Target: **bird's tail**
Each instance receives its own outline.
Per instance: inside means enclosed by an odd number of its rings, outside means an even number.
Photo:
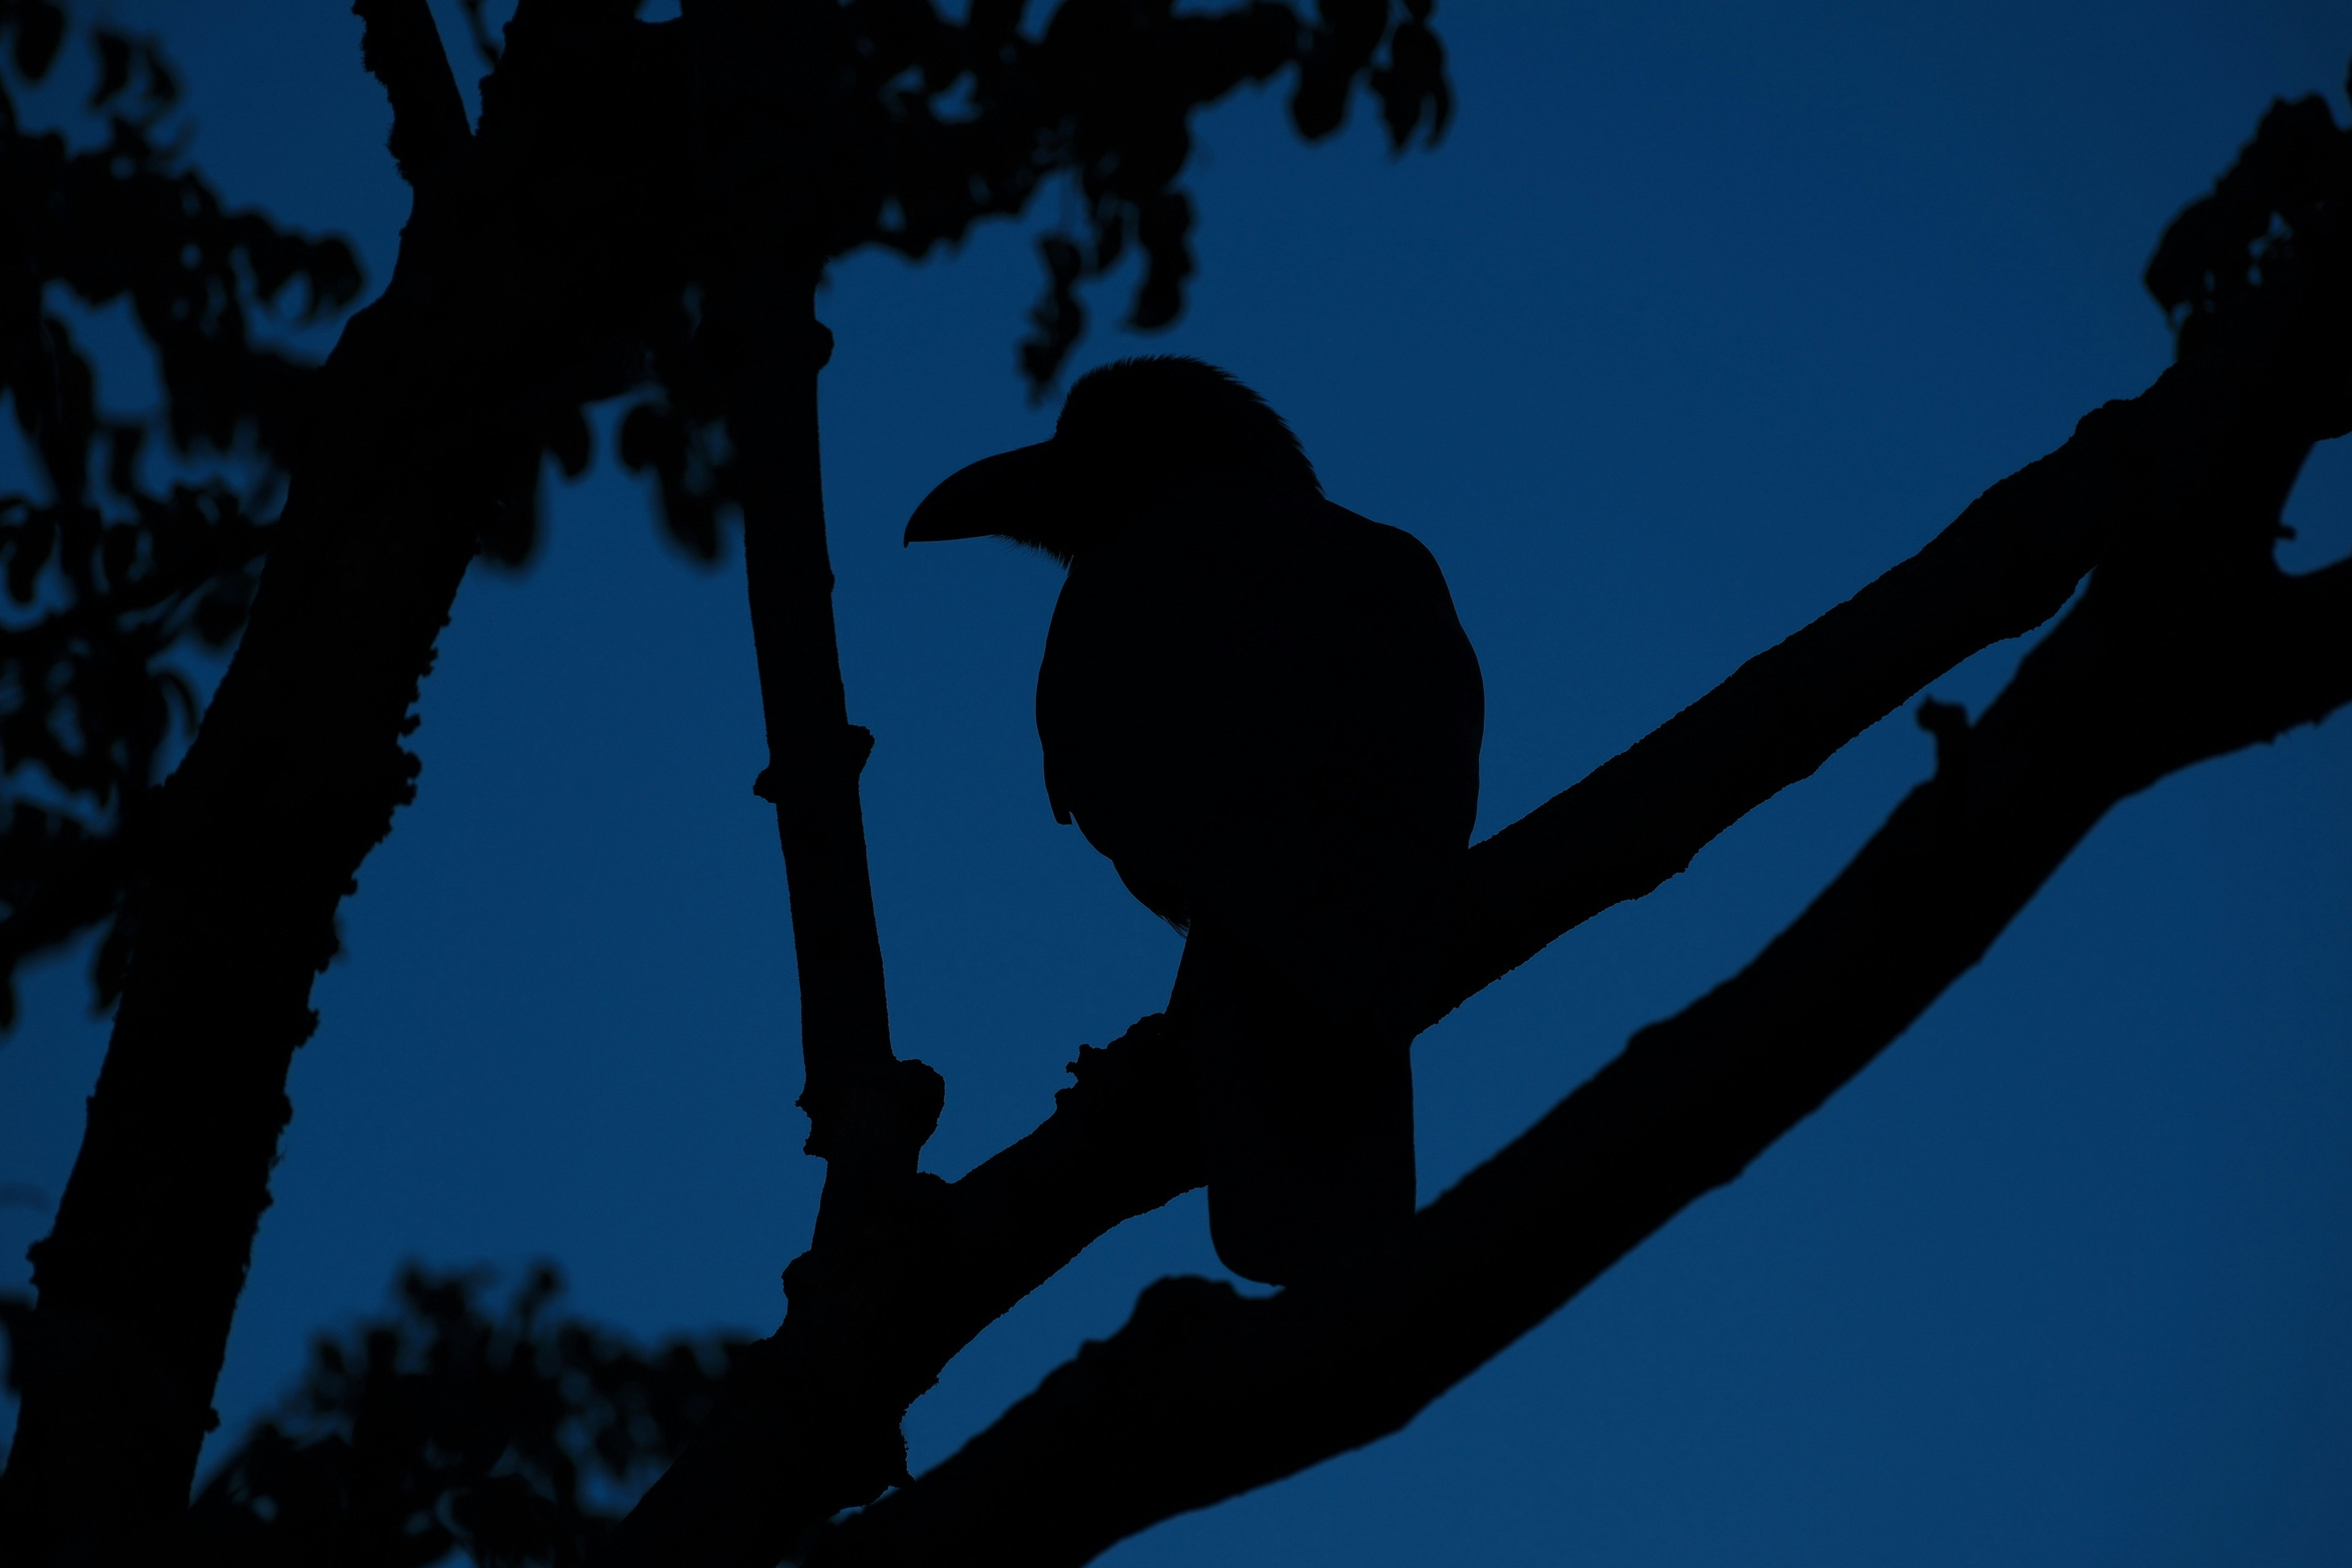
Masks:
[[[1188,942],[1171,1009],[1190,1038],[1200,1099],[1213,1242],[1224,1265],[1245,1278],[1286,1286],[1317,1274],[1374,1263],[1400,1242],[1414,1208],[1415,1177],[1409,1035],[1382,1028],[1376,1007],[1338,1020],[1316,1006],[1277,968],[1211,926],[1196,925]]]

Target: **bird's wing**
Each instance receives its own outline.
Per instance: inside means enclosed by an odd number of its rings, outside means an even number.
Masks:
[[[1146,903],[1173,919],[1212,921],[1289,973],[1320,1005],[1342,1012],[1411,983],[1425,961],[1437,911],[1475,817],[1484,697],[1476,663],[1434,562],[1416,540],[1317,499],[1224,499],[1181,516],[1148,517],[1078,563],[1057,607],[1038,695],[1050,792]]]

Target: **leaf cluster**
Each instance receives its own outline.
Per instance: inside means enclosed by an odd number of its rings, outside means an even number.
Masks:
[[[106,117],[106,140],[77,151],[58,132],[27,130],[4,75],[0,81],[0,385],[36,466],[41,493],[0,493],[0,1022],[14,1019],[13,972],[21,959],[121,912],[135,880],[136,849],[173,721],[194,730],[198,700],[173,658],[188,647],[226,648],[241,630],[254,593],[278,471],[297,455],[310,367],[253,340],[251,315],[299,291],[303,321],[341,310],[361,288],[356,258],[344,242],[291,234],[254,211],[232,211],[161,133],[179,85],[153,43],[101,26],[89,36],[96,79],[85,107]],[[91,310],[125,301],[152,355],[163,405],[138,418],[101,412],[92,361],[58,307],[60,294]],[[6,0],[0,23],[20,89],[48,76],[66,34],[63,13],[43,0]],[[257,459],[263,481],[243,492],[215,475],[152,481],[142,458],[159,436],[179,458],[243,452]],[[97,963],[100,1001],[120,989],[131,921],[118,921]]]
[[[405,1269],[395,1285],[394,1310],[343,1337],[318,1340],[300,1386],[274,1418],[259,1423],[200,1489],[189,1515],[192,1561],[257,1568],[331,1563],[423,1567],[459,1552],[485,1568],[524,1563],[574,1564],[707,1418],[740,1342],[719,1338],[674,1338],[648,1350],[554,1309],[562,1284],[553,1268],[541,1265],[495,1310],[478,1275]]]
[[[1290,118],[1310,142],[1336,132],[1360,81],[1377,99],[1391,147],[1401,153],[1425,126],[1433,142],[1451,118],[1452,100],[1428,0],[1323,0],[1313,17],[1265,0],[1214,13],[1178,12],[1172,0],[1065,0],[1035,37],[1022,33],[1023,0],[975,0],[959,22],[926,0],[850,0],[829,13],[831,74],[797,110],[812,186],[779,191],[775,199],[800,206],[810,259],[817,265],[872,244],[916,259],[959,241],[982,218],[1018,216],[1048,184],[1066,179],[1076,198],[1071,220],[1055,225],[1036,242],[1046,281],[1016,353],[1034,399],[1047,395],[1087,325],[1078,289],[1139,251],[1143,265],[1126,322],[1145,331],[1171,325],[1183,307],[1196,213],[1180,182],[1193,151],[1190,116],[1247,83],[1264,83],[1295,68]],[[722,432],[709,326],[687,307],[652,350],[660,395],[632,410],[621,432],[624,463],[656,477],[667,530],[692,552],[708,560],[719,550],[719,517],[734,498],[734,472]]]
[[[94,973],[101,1005],[119,994],[135,932],[142,868],[154,853],[157,784],[174,728],[194,730],[200,702],[174,654],[228,647],[246,625],[288,475],[301,473],[307,440],[347,444],[363,432],[305,430],[318,371],[253,340],[251,316],[278,300],[309,321],[350,306],[362,284],[352,249],[227,207],[162,129],[179,86],[154,42],[100,26],[89,35],[107,142],[84,151],[24,128],[0,81],[0,374],[47,493],[0,496],[0,566],[13,611],[0,630],[0,1027],[13,1020],[15,967],[26,957],[110,921]],[[1047,281],[1018,358],[1034,394],[1048,390],[1086,325],[1077,288],[1139,250],[1145,265],[1128,320],[1146,329],[1175,320],[1192,271],[1192,205],[1181,188],[1194,110],[1295,67],[1293,123],[1310,140],[1336,132],[1358,82],[1377,99],[1392,147],[1443,132],[1452,103],[1427,0],[1324,0],[1312,16],[1265,0],[1207,15],[1161,0],[1064,0],[1036,34],[1024,33],[1024,0],[974,0],[959,20],[928,0],[812,0],[824,16],[825,68],[768,91],[793,129],[774,206],[793,226],[812,279],[831,259],[872,244],[920,258],[986,218],[1018,216],[1049,183],[1067,178],[1077,214],[1038,241]],[[738,487],[717,388],[729,324],[705,320],[698,276],[724,242],[697,195],[682,23],[636,24],[628,0],[553,16],[525,6],[500,47],[467,6],[475,47],[488,66],[481,132],[394,143],[421,201],[464,212],[469,246],[511,252],[516,264],[476,272],[530,281],[526,293],[444,300],[443,328],[501,344],[528,393],[511,406],[452,413],[475,472],[464,500],[484,552],[520,564],[535,548],[544,458],[577,475],[592,458],[583,404],[651,384],[620,426],[620,458],[654,479],[666,531],[697,559],[715,559]],[[94,365],[52,303],[56,289],[93,309],[127,300],[164,393],[162,408],[138,419],[100,413]],[[68,30],[57,0],[0,0],[0,32],[24,84],[48,75]],[[254,477],[243,489],[184,461],[235,452]],[[183,463],[173,481],[152,482],[142,461],[165,445]]]
[[[2179,358],[2184,362],[2227,350],[2231,326],[2283,294],[2294,293],[2315,310],[2340,299],[2340,286],[2352,270],[2344,237],[2352,206],[2352,131],[2337,127],[2325,100],[2315,96],[2273,102],[2231,169],[2219,179],[2211,194],[2189,205],[2169,226],[2147,268],[2143,279],[2174,327]],[[2312,388],[2315,426],[2296,433],[2303,440],[2330,438],[2352,427],[2352,392]]]

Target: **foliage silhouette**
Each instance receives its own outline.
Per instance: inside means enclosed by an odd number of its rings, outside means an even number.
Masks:
[[[178,101],[178,82],[155,41],[100,26],[88,34],[99,77],[88,107],[109,113],[109,141],[74,153],[58,132],[26,129],[0,79],[0,146],[20,268],[0,350],[19,426],[37,454],[51,499],[0,496],[0,550],[10,601],[37,618],[10,627],[0,744],[7,914],[0,920],[0,1027],[13,1018],[16,963],[108,921],[95,981],[101,1005],[118,996],[136,911],[124,906],[142,855],[136,821],[149,807],[174,714],[193,732],[196,699],[168,658],[185,638],[222,650],[241,633],[300,426],[313,367],[249,340],[248,318],[300,285],[299,320],[331,318],[357,299],[362,279],[345,242],[307,239],[251,211],[231,212],[160,128]],[[1041,238],[1050,284],[1020,363],[1041,395],[1085,328],[1076,286],[1116,267],[1132,238],[1151,260],[1129,319],[1144,327],[1173,321],[1190,272],[1191,204],[1177,186],[1192,148],[1184,120],[1195,107],[1301,63],[1293,116],[1308,136],[1338,129],[1351,83],[1365,77],[1401,150],[1427,119],[1434,141],[1451,107],[1425,4],[1390,32],[1385,1],[1337,8],[1330,26],[1307,31],[1286,6],[1178,18],[1162,7],[1072,6],[1040,40],[1018,33],[1019,7],[983,5],[959,26],[918,5],[845,7],[835,43],[855,72],[842,87],[835,151],[849,151],[824,191],[827,256],[874,244],[920,258],[986,217],[1016,216],[1057,175],[1082,190],[1084,232]],[[658,479],[665,525],[694,554],[715,558],[734,485],[714,374],[684,293],[664,304],[634,354],[649,362],[659,392],[625,416],[619,457]],[[152,421],[100,420],[94,368],[42,293],[53,284],[94,309],[130,296],[164,393]],[[66,12],[49,0],[8,0],[0,20],[21,83],[47,79],[66,36]],[[520,563],[536,539],[536,455],[510,453],[511,497],[484,530],[494,558]],[[160,430],[179,454],[237,452],[254,471],[241,489],[215,477],[147,489],[141,459]],[[543,437],[567,474],[588,462],[586,424],[561,410]],[[478,3],[466,11],[486,64],[499,60]],[[1139,96],[1118,88],[1139,72],[1161,89]],[[35,769],[63,800],[24,787]]]
[[[362,287],[355,258],[341,240],[309,240],[251,211],[232,211],[158,130],[178,99],[178,83],[153,42],[100,26],[89,35],[98,76],[87,107],[109,117],[104,143],[74,152],[58,133],[28,131],[0,79],[0,178],[8,192],[9,297],[0,319],[0,383],[49,492],[0,496],[0,553],[12,615],[0,660],[0,1027],[15,1018],[14,972],[23,958],[104,923],[94,981],[101,1005],[118,996],[138,915],[135,893],[169,730],[196,725],[196,697],[172,658],[189,641],[217,650],[232,646],[247,620],[284,466],[292,458],[311,369],[251,340],[248,319],[300,287],[299,318],[312,321],[347,307]],[[44,292],[54,286],[91,309],[127,300],[154,361],[163,407],[144,420],[100,417],[91,363]],[[64,37],[64,14],[46,0],[11,0],[0,18],[21,81],[47,76]],[[245,452],[257,459],[258,479],[240,489],[218,475],[185,477],[157,489],[142,458],[158,434],[180,455]]]
[[[392,1284],[393,1310],[315,1342],[301,1384],[220,1459],[194,1493],[180,1560],[225,1565],[341,1563],[433,1564],[457,1550],[480,1564],[582,1563],[634,1498],[709,1419],[741,1340],[674,1336],[646,1351],[598,1325],[557,1311],[564,1285],[553,1266],[540,1264],[495,1307],[485,1274],[405,1268]],[[0,1295],[0,1350],[15,1351],[32,1316],[29,1299]],[[8,1388],[17,1390],[21,1362],[10,1354]]]
[[[541,1265],[494,1314],[478,1277],[405,1270],[395,1284],[395,1311],[341,1337],[318,1340],[302,1385],[274,1418],[258,1423],[195,1495],[184,1560],[226,1564],[438,1563],[458,1550],[484,1568],[523,1563],[581,1564],[619,1509],[707,1420],[738,1342],[671,1339],[647,1352],[552,1309],[562,1287],[553,1268]]]
[[[173,429],[224,445],[250,424],[266,495],[289,475],[251,620],[184,763],[152,789],[170,671],[141,664],[91,713],[117,719],[130,739],[97,804],[128,804],[110,822],[59,823],[37,805],[17,814],[29,850],[8,863],[16,952],[59,942],[128,905],[100,979],[122,999],[89,1132],[51,1235],[35,1250],[39,1306],[20,1341],[26,1389],[0,1512],[37,1557],[56,1530],[132,1540],[173,1528],[286,1114],[289,1055],[311,1028],[310,979],[332,956],[334,904],[410,795],[415,760],[400,748],[450,597],[472,556],[520,562],[533,537],[542,453],[573,472],[589,460],[582,405],[651,382],[657,395],[624,422],[624,459],[654,469],[670,531],[692,550],[715,550],[721,511],[743,510],[761,643],[814,636],[770,683],[772,707],[814,690],[821,712],[832,658],[821,510],[793,536],[816,554],[779,580],[767,572],[767,493],[736,453],[798,452],[783,480],[814,498],[814,396],[781,430],[734,384],[749,365],[826,353],[823,329],[805,317],[789,353],[762,362],[743,302],[795,273],[811,284],[830,258],[868,243],[914,256],[1068,174],[1084,199],[1084,232],[1047,246],[1054,300],[1045,332],[1023,350],[1032,384],[1043,387],[1084,324],[1071,289],[1133,239],[1148,262],[1136,314],[1171,318],[1191,265],[1182,192],[1193,107],[1295,66],[1297,121],[1311,136],[1337,125],[1360,79],[1400,145],[1446,113],[1425,1],[1335,0],[1312,22],[1276,4],[1178,16],[1164,0],[1076,0],[1027,36],[1020,5],[985,3],[952,22],[925,4],[795,4],[751,18],[740,6],[692,6],[699,17],[656,26],[634,21],[635,4],[524,4],[507,26],[478,127],[466,125],[446,54],[422,0],[363,0],[364,60],[393,99],[392,153],[417,195],[399,265],[324,365],[308,376],[263,352],[164,379],[190,405]],[[803,963],[819,977],[861,967],[854,918],[832,917],[864,891],[853,764],[800,830],[793,877],[799,931],[849,931],[845,961]],[[347,252],[248,223],[203,254],[251,272],[251,291],[268,296],[301,272],[317,304],[347,302],[357,287]],[[168,296],[155,345],[244,347],[235,272],[209,278],[222,297]],[[106,34],[99,42],[102,86],[168,103],[171,89],[152,47]],[[46,73],[65,31],[47,0],[14,0],[1,18],[27,76]],[[123,205],[110,182],[142,172],[101,155],[80,169],[89,187],[64,187],[65,212],[87,227]],[[878,1016],[878,988],[828,1012],[805,995],[812,1105],[840,1075],[824,1070],[834,1015]],[[11,704],[32,750],[115,733],[56,705]],[[185,264],[167,222],[85,248],[165,271]],[[262,523],[217,527],[228,562],[165,602],[251,565]],[[835,674],[832,728],[779,756],[849,758]],[[54,279],[89,300],[111,297],[31,248],[32,292]],[[182,297],[213,337],[186,340],[168,299]],[[66,574],[67,614],[91,616],[94,593]],[[62,157],[61,142],[17,136],[17,155]],[[772,787],[790,802],[807,795],[788,771]],[[788,847],[805,816],[779,805]],[[732,26],[755,48],[709,47]]]
[[[2316,721],[2352,698],[2352,563],[2280,573],[2279,509],[2312,443],[2352,426],[2352,141],[2320,102],[2282,106],[2203,202],[2164,237],[2147,282],[2179,331],[2178,363],[2152,388],[2090,414],[2063,447],[1980,496],[1937,540],[1467,858],[1423,1025],[1695,851],[1970,653],[2067,613],[1974,724],[1931,702],[1937,773],[1755,963],[1627,1050],[1527,1133],[1412,1220],[1396,1276],[1376,1292],[1310,1284],[1263,1301],[1196,1279],[1156,1286],[1112,1339],[1088,1348],[947,1464],[908,1475],[897,1425],[906,1407],[976,1333],[1118,1221],[1200,1184],[1202,1153],[1182,1029],[1159,1016],[1084,1050],[1053,1118],[952,1184],[919,1173],[938,1075],[894,1056],[884,1014],[856,783],[870,738],[846,722],[814,464],[814,376],[832,350],[809,292],[828,260],[865,243],[918,255],[1071,177],[1085,230],[1047,235],[1047,286],[1021,367],[1048,387],[1083,322],[1075,289],[1134,243],[1148,258],[1131,316],[1163,322],[1180,307],[1186,114],[1294,66],[1293,123],[1310,138],[1336,125],[1359,79],[1379,99],[1393,144],[1443,130],[1450,102],[1422,0],[1194,14],[1150,0],[1067,0],[1038,36],[1014,4],[976,3],[960,23],[912,0],[704,0],[650,27],[625,4],[524,4],[467,124],[423,0],[362,0],[370,68],[395,113],[391,152],[416,193],[398,268],[315,372],[249,347],[239,304],[302,279],[314,311],[355,297],[356,275],[334,245],[231,216],[195,247],[213,271],[101,291],[125,255],[168,274],[185,252],[159,220],[21,268],[7,363],[57,496],[8,512],[11,574],[68,564],[15,595],[29,624],[87,612],[123,674],[84,678],[11,629],[8,723],[81,812],[49,812],[6,866],[12,952],[118,921],[101,983],[121,995],[88,1134],[52,1234],[36,1250],[37,1304],[7,1303],[22,1418],[0,1502],[0,1533],[25,1562],[143,1559],[181,1552],[193,1527],[244,1554],[415,1555],[463,1541],[485,1561],[1076,1563],[1153,1522],[1390,1432],[1617,1260],[1696,1196],[1731,1179],[1896,1036],[1985,950],[2116,800],[2198,760]],[[775,1335],[716,1360],[674,1347],[649,1359],[544,1318],[544,1284],[493,1321],[461,1281],[413,1282],[403,1322],[317,1364],[311,1404],[239,1450],[191,1514],[185,1506],[336,903],[414,787],[403,747],[418,679],[478,552],[520,560],[541,453],[587,462],[583,404],[652,386],[623,425],[623,460],[653,471],[670,531],[716,550],[721,518],[740,511],[802,976],[812,1151],[830,1163],[813,1245],[786,1272],[791,1312]],[[135,443],[100,427],[84,361],[38,318],[42,281],[89,300],[130,292],[166,369],[167,426],[185,453],[249,444],[289,478],[281,511],[268,485],[165,524],[135,503]],[[152,49],[100,37],[100,86],[125,101],[121,157],[81,163],[17,130],[8,158],[50,160],[70,232],[98,236],[121,189],[165,193],[185,219],[218,202],[153,147],[171,79]],[[236,655],[184,761],[159,791],[172,639],[245,617]],[[5,0],[18,74],[47,70],[64,35],[45,0]],[[597,1528],[600,1489],[676,1457],[624,1521]],[[147,533],[110,534],[69,499],[98,486]],[[39,258],[8,184],[12,244]]]

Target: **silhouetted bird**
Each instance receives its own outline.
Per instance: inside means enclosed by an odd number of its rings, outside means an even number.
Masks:
[[[1070,568],[1052,620],[1036,696],[1048,796],[1058,821],[1075,821],[1140,901],[1189,935],[1169,1011],[1190,1039],[1200,1092],[1213,1243],[1236,1274],[1278,1284],[1371,1254],[1399,1236],[1415,1204],[1409,1041],[1425,1005],[1437,922],[1474,822],[1483,715],[1482,677],[1435,561],[1414,538],[1328,502],[1294,434],[1263,400],[1227,374],[1191,358],[1156,357],[1111,363],[1074,384],[1051,440],[981,460],[940,484],[909,521],[908,542],[997,535],[1045,551]]]

